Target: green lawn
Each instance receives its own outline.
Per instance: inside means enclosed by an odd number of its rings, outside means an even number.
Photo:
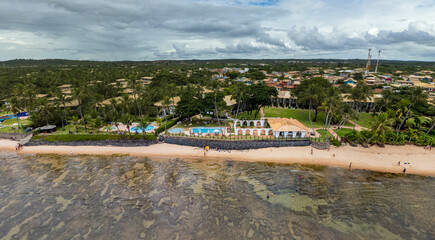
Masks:
[[[273,108],[267,107],[269,108],[264,108],[265,117],[274,117],[291,118],[296,119],[306,126],[306,127],[311,128],[311,125],[309,119],[309,112],[308,110],[300,109],[295,109],[277,108]],[[323,112],[319,112],[318,114],[317,121],[313,123],[314,128],[324,128],[325,116]],[[311,115],[312,121],[314,118],[314,110],[313,112],[312,110]]]
[[[335,133],[340,137],[346,136],[344,135],[350,132],[354,130],[350,128],[343,128],[339,130]]]
[[[5,133],[15,133],[13,132],[21,133],[26,128],[33,123],[31,121],[27,119],[23,120],[19,120],[20,128],[17,130],[12,130],[12,125],[17,123],[17,119],[8,119],[4,121],[0,124],[5,127],[1,127],[0,129],[0,132]],[[25,128],[21,128],[21,125],[25,126],[23,127]],[[14,127],[16,128],[17,126],[15,125]]]
[[[371,128],[372,125],[374,121],[374,119],[371,113],[367,113],[363,112],[364,113],[360,113],[359,119],[355,122],[359,125],[366,128]],[[353,119],[352,121],[354,121]]]

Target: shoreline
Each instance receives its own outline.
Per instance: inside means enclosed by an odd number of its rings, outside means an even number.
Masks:
[[[0,151],[15,152],[18,154],[51,154],[70,155],[72,150],[73,155],[85,154],[88,155],[101,155],[110,156],[116,154],[144,157],[175,158],[187,159],[191,158],[244,161],[251,162],[268,162],[288,164],[307,164],[322,165],[334,167],[349,168],[349,164],[352,163],[352,169],[361,169],[381,172],[396,173],[403,173],[403,169],[406,168],[406,174],[415,174],[429,176],[435,176],[435,152],[420,147],[408,145],[402,146],[392,146],[388,145],[384,148],[373,146],[369,148],[354,147],[348,146],[336,148],[337,147],[331,147],[330,151],[313,149],[313,155],[311,155],[311,147],[291,147],[269,148],[246,150],[221,151],[209,150],[205,157],[202,149],[200,148],[162,143],[141,147],[92,146],[26,146],[21,150],[15,151],[15,147],[16,141],[0,139]],[[405,165],[404,162],[411,163]],[[400,160],[400,166],[397,164]]]

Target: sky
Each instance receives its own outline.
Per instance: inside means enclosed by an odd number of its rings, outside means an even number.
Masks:
[[[0,0],[0,61],[21,58],[45,59],[50,58],[117,61],[122,60],[133,60],[226,59],[230,58],[269,59],[305,59],[314,58],[363,59],[367,58],[368,48],[372,49],[373,59],[381,49],[381,59],[435,61],[435,0],[234,0],[76,0],[72,1],[60,0]]]

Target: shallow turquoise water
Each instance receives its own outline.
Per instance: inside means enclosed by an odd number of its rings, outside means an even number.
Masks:
[[[156,159],[129,157],[67,156],[35,156],[19,157],[13,154],[3,154],[0,159],[0,238],[55,239],[138,239],[303,239],[435,239],[434,217],[435,179],[428,177],[376,173],[360,170],[351,171],[326,167],[202,160]]]
[[[197,128],[192,128],[192,132],[195,133],[219,133],[221,132],[221,128],[217,127],[212,127],[208,128],[202,127],[195,127]]]

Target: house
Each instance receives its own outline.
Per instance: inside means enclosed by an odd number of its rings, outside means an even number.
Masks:
[[[309,131],[307,127],[295,119],[281,118],[269,118],[271,119],[267,119],[267,120],[269,124],[272,129],[273,135],[277,138],[281,137],[285,138],[290,137],[288,138],[305,137]]]
[[[162,112],[163,117],[164,116],[174,114],[175,112],[176,107],[181,100],[182,99],[178,96],[177,96],[170,99],[170,103],[168,106],[169,109],[166,109],[162,101],[161,101],[154,103],[154,105],[158,110],[158,112]]]

